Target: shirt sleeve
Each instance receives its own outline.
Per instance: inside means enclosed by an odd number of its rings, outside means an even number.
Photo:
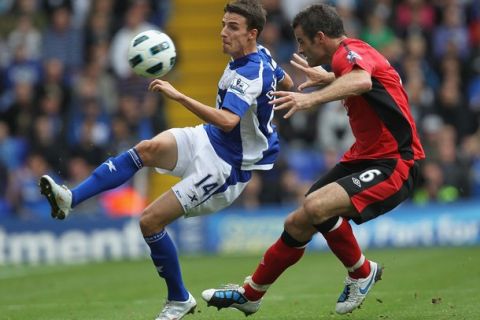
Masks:
[[[273,58],[271,55],[270,51],[266,48],[260,45],[257,45],[258,50],[262,52],[267,58],[268,61],[272,67],[274,71],[274,75],[278,83],[279,82],[283,80],[285,76],[285,72],[283,68],[279,65],[277,63]]]
[[[277,81],[277,83],[281,81],[285,78],[285,72],[282,67],[281,68],[278,64],[275,70],[274,69],[274,74]]]
[[[223,103],[219,108],[227,109],[241,117],[243,116],[250,106],[256,103],[256,101],[262,90],[261,82],[259,78],[249,79],[240,73],[238,73],[231,82],[228,87]]]
[[[364,48],[356,45],[349,44],[335,54],[332,61],[332,69],[336,76],[337,77],[341,76],[351,71],[355,67],[360,68],[366,71],[371,75],[375,70],[375,62],[372,58],[371,54],[368,52],[368,48]]]

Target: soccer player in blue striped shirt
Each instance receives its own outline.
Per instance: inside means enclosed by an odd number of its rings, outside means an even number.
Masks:
[[[47,198],[51,206],[53,218],[64,219],[76,205],[95,195],[123,184],[143,167],[155,167],[159,173],[168,173],[182,178],[179,182],[145,208],[140,217],[140,229],[151,250],[151,257],[160,277],[164,278],[168,291],[167,302],[157,318],[162,320],[179,319],[194,311],[196,302],[183,283],[176,249],[164,227],[181,216],[190,217],[216,212],[228,206],[238,197],[250,179],[252,170],[268,170],[272,168],[279,151],[279,144],[277,134],[272,124],[273,108],[268,102],[272,100],[271,92],[276,90],[278,83],[282,89],[290,89],[293,84],[291,79],[274,61],[267,50],[256,43],[265,23],[265,12],[257,0],[236,0],[227,4],[224,9],[221,36],[224,53],[231,56],[218,85],[216,108],[212,108],[180,92],[166,81],[158,79],[152,81],[148,90],[161,93],[166,97],[178,102],[207,123],[194,127],[168,129],[149,140],[142,141],[132,148],[117,156],[107,160],[94,170],[88,178],[71,190],[58,184],[49,176],[42,176],[40,180],[41,191]]]

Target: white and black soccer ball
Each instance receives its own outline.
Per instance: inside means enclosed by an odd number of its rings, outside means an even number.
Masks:
[[[149,30],[140,33],[133,38],[130,44],[128,52],[128,60],[135,74],[145,77],[152,78],[158,78],[164,76],[171,70],[175,63],[176,57],[176,51],[174,43],[168,35],[158,30]]]

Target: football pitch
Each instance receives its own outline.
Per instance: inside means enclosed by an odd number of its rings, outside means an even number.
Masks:
[[[263,301],[261,309],[247,320],[274,319],[346,319],[350,320],[371,319],[393,320],[406,319],[480,319],[480,247],[464,247],[460,248],[431,248],[383,250],[368,250],[366,256],[385,265],[383,281],[378,282],[360,309],[349,315],[341,316],[334,313],[335,302],[343,287],[344,269],[330,252],[316,253],[310,252],[296,265],[291,268],[273,285]],[[161,308],[165,294],[165,288],[149,260],[111,262],[70,266],[14,266],[0,267],[0,319],[62,319],[153,319]],[[185,320],[204,319],[246,319],[238,310],[226,309],[219,311],[212,307],[207,308],[200,296],[201,290],[224,283],[239,282],[253,270],[259,260],[259,256],[211,256],[181,257],[185,281],[198,303],[196,314],[186,316]]]

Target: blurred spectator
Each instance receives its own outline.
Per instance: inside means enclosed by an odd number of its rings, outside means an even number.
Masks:
[[[456,132],[453,127],[449,127],[447,130],[443,130],[440,135],[440,139],[438,145],[438,164],[443,172],[444,184],[455,187],[458,191],[458,197],[467,197],[470,193],[470,185],[471,183],[469,174],[468,164],[465,158],[461,156],[459,152],[457,152],[457,141]]]
[[[425,86],[425,83],[423,79],[423,75],[417,73],[413,76],[410,76],[405,84],[405,88],[409,97],[409,101],[412,114],[415,120],[419,123],[424,117],[424,116],[433,112],[434,92],[430,87]]]
[[[95,59],[88,63],[83,70],[81,74],[77,77],[72,106],[74,112],[78,113],[78,109],[82,108],[81,100],[97,99],[103,111],[110,115],[116,113],[118,108],[118,94],[116,91],[116,82],[112,75],[105,70],[100,59]]]
[[[13,205],[18,216],[27,219],[50,218],[50,207],[47,200],[42,196],[38,190],[38,181],[41,175],[46,173],[51,174],[56,177],[58,177],[51,169],[43,155],[36,152],[31,152],[28,156],[25,165],[12,173],[11,183],[10,196]]]
[[[295,50],[295,38],[289,21],[281,5],[281,0],[263,0],[262,4],[267,13],[267,22],[261,35],[260,42],[266,46],[270,50],[275,52],[274,55],[278,63],[288,62],[290,60],[291,56]]]
[[[462,152],[465,157],[469,163],[470,170],[467,176],[471,178],[471,195],[476,197],[480,197],[480,131],[477,131],[477,133],[466,138],[462,146]]]
[[[293,146],[307,147],[313,147],[316,142],[318,129],[317,120],[320,108],[311,108],[308,112],[296,113],[291,117],[287,119],[282,119],[283,115],[278,112],[275,113],[276,125],[282,140]]]
[[[151,29],[158,29],[156,26],[151,24],[146,21],[149,10],[149,6],[146,0],[135,0],[125,14],[125,22],[121,29],[116,32],[113,38],[110,51],[111,66],[114,71],[116,76],[123,80],[133,75],[127,58],[128,49],[130,42],[135,35],[143,31]]]
[[[92,171],[95,167],[89,163],[87,159],[77,154],[73,154],[71,158],[68,161],[68,172],[66,184],[68,186],[72,186],[77,185],[87,177],[89,176]],[[99,197],[93,197],[90,201],[86,201],[82,203],[75,207],[75,214],[86,215],[104,214],[103,206],[101,206]]]
[[[36,29],[30,16],[24,14],[19,16],[16,28],[9,33],[7,42],[10,52],[16,52],[19,47],[22,47],[24,59],[29,61],[33,60],[37,61],[40,57],[42,41],[40,32]]]
[[[54,94],[58,97],[60,104],[60,113],[65,114],[70,106],[71,100],[71,93],[70,89],[71,85],[71,80],[68,76],[66,72],[64,63],[60,60],[55,58],[51,58],[53,59],[44,60],[44,76],[42,81],[37,88],[37,94],[39,99],[41,99],[45,96]]]
[[[43,39],[43,49],[42,53],[43,59],[59,59],[64,65],[68,73],[75,73],[83,65],[84,59],[84,51],[83,47],[84,43],[82,31],[74,27],[71,20],[71,11],[67,7],[61,6],[53,9],[48,27],[44,30]]]
[[[341,102],[342,101],[335,101],[327,104],[322,107],[321,112],[316,125],[318,129],[318,140],[321,150],[327,150],[332,149],[344,152],[350,148],[354,141],[353,134],[351,130],[345,108]]]
[[[15,85],[13,93],[13,100],[12,104],[7,106],[6,110],[0,113],[1,119],[8,123],[10,134],[20,137],[28,137],[33,124],[33,120],[36,114],[38,114],[38,108],[35,103],[34,87],[29,83],[20,82]]]
[[[400,36],[405,38],[412,34],[417,34],[430,35],[435,26],[436,16],[435,9],[427,0],[407,0],[405,1],[400,1],[395,11],[395,24],[397,31]]]
[[[475,113],[477,116],[480,115],[480,54],[478,54],[472,58],[471,65],[471,74],[472,76],[467,84],[467,88],[466,92],[468,101],[468,105],[471,111]]]
[[[367,25],[365,26],[360,34],[360,38],[368,43],[379,51],[381,52],[385,49],[395,41],[395,35],[393,31],[386,23],[386,18],[381,11],[380,7],[376,7],[373,12],[370,13],[367,18]]]
[[[80,135],[77,144],[69,145],[69,153],[72,154],[77,155],[87,160],[89,164],[97,166],[104,161],[105,157],[105,149],[95,144],[95,123],[91,121],[86,121],[81,123],[80,131]]]
[[[281,2],[283,10],[287,16],[289,21],[292,21],[293,18],[297,13],[305,8],[310,5],[316,2],[315,0],[294,0],[296,1],[288,0],[281,0]]]
[[[344,22],[345,31],[348,37],[359,38],[359,34],[362,27],[362,23],[356,14],[356,7],[357,5],[355,0],[336,0],[335,3],[338,13]]]
[[[240,206],[247,210],[253,210],[258,209],[261,205],[260,198],[262,187],[262,182],[259,171],[252,171],[252,177],[240,196],[235,202],[235,206]]]
[[[89,13],[92,6],[92,2],[101,2],[106,0],[97,1],[91,0],[73,0],[72,7],[73,16],[72,19],[72,24],[75,28],[79,29],[83,28],[86,23],[87,18]]]
[[[91,61],[94,56],[91,51],[92,51],[92,47],[99,44],[103,44],[107,46],[107,48],[112,36],[112,29],[110,16],[102,13],[94,12],[90,17],[87,25],[85,38],[86,56],[88,61]]]
[[[445,184],[443,172],[439,164],[433,161],[427,161],[423,166],[422,170],[423,180],[422,185],[415,190],[413,198],[414,202],[418,204],[426,204],[429,202],[436,202],[445,203],[452,202],[458,199],[459,195],[458,189],[451,185]]]
[[[9,128],[6,122],[0,119],[0,163],[3,168],[9,171],[13,171],[22,165],[25,159],[27,151],[28,145],[27,140],[23,138],[11,136]]]
[[[436,104],[438,112],[446,124],[449,124],[456,128],[458,135],[458,142],[465,137],[465,136],[474,132],[476,128],[475,118],[473,117],[464,100],[457,81],[453,78],[446,78],[440,86]]]
[[[154,135],[153,126],[152,122],[146,117],[145,110],[142,109],[142,104],[139,98],[129,94],[120,96],[118,115],[122,116],[128,123],[129,129],[133,136],[140,140],[149,138]]]
[[[11,94],[10,92],[17,83],[21,82],[28,83],[35,86],[41,81],[41,66],[38,60],[34,60],[27,57],[25,46],[22,44],[15,47],[12,59],[5,70],[4,79],[5,94]]]
[[[52,90],[41,97],[39,104],[40,104],[40,111],[39,115],[45,116],[45,121],[47,121],[52,131],[53,136],[64,137],[65,128],[66,124],[65,118],[62,113],[62,104],[61,106],[62,98],[61,93],[55,90]]]
[[[424,150],[429,159],[435,160],[439,158],[437,147],[440,142],[441,144],[441,132],[448,129],[448,127],[444,125],[442,118],[436,114],[429,114],[422,119],[420,123],[419,130],[422,134],[421,139]]]
[[[113,117],[111,124],[111,133],[112,135],[109,143],[106,149],[109,154],[118,154],[129,149],[133,145],[138,141],[136,137],[132,134],[128,123],[122,115],[118,115]]]
[[[89,141],[97,147],[104,148],[108,142],[110,135],[109,120],[107,115],[103,111],[97,99],[93,98],[87,98],[80,101],[81,107],[77,108],[75,112],[71,115],[69,123],[69,143],[75,145],[81,144],[80,143],[85,125],[91,126],[92,134]]]
[[[433,33],[433,44],[432,42],[434,57],[441,58],[446,55],[450,55],[464,59],[468,58],[469,50],[469,36],[467,27],[466,27],[464,14],[461,5],[456,3],[444,7],[442,11],[442,23],[436,27]]]
[[[280,177],[280,187],[278,191],[279,199],[276,203],[279,204],[297,204],[301,203],[307,192],[308,186],[305,182],[302,183],[299,179],[297,173],[293,170],[289,169],[284,171]]]
[[[144,95],[141,108],[145,114],[145,117],[150,123],[152,134],[155,134],[163,131],[168,128],[167,117],[165,111],[164,96],[149,92]]]
[[[306,192],[306,187],[300,181],[296,172],[290,168],[285,158],[287,157],[283,154],[278,159],[273,169],[266,171],[258,172],[261,179],[261,190],[259,195],[260,203],[264,205],[281,204],[285,204],[289,205],[298,203],[304,196]]]
[[[76,0],[44,0],[42,1],[45,12],[49,15],[55,14],[54,13],[54,11],[59,8],[66,8],[71,11],[72,9],[72,2]]]
[[[405,39],[406,55],[403,60],[403,64],[405,69],[405,80],[409,82],[411,74],[414,74],[423,78],[425,85],[432,89],[437,89],[439,85],[439,76],[432,66],[431,62],[428,58],[427,46],[427,42],[423,35],[419,33],[415,33],[410,35]]]
[[[62,135],[59,134],[55,125],[55,122],[50,120],[48,116],[44,115],[39,115],[34,121],[32,130],[32,134],[30,139],[31,143],[39,153],[41,153],[52,168],[55,168],[58,173],[65,173],[65,162],[68,156],[68,155],[65,151],[65,142]]]

